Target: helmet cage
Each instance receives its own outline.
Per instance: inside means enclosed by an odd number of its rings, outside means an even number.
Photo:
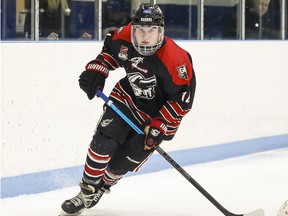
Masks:
[[[135,37],[135,32],[137,28],[142,27],[144,27],[141,25],[132,25],[131,32],[131,37],[132,43],[134,47],[137,51],[139,53],[144,56],[146,56],[153,55],[162,45],[164,37],[164,27],[158,26],[156,26],[158,30],[158,42],[154,45],[139,45]]]

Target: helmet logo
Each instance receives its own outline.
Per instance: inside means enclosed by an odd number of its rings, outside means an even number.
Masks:
[[[143,14],[151,14],[152,13],[151,9],[143,9]]]
[[[141,20],[143,22],[152,22],[153,21],[151,17],[146,17],[148,18],[142,17]]]

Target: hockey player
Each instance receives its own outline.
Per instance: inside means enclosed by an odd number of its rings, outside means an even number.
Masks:
[[[127,172],[139,170],[153,152],[155,146],[160,144],[164,140],[171,140],[174,136],[182,119],[191,109],[194,97],[196,82],[190,54],[178,46],[170,39],[164,35],[164,16],[158,5],[140,5],[132,17],[132,23],[108,33],[105,38],[103,49],[96,59],[89,62],[80,76],[79,81],[80,88],[85,92],[90,100],[94,98],[96,89],[103,89],[107,77],[110,71],[120,67],[124,68],[127,75],[117,83],[110,94],[110,98],[119,109],[126,115],[140,128],[144,131],[146,135],[139,135],[108,106],[104,106],[104,111],[89,147],[82,179],[80,183],[80,191],[78,195],[63,202],[61,216],[79,215],[86,208],[90,208],[96,205],[104,193],[108,193],[111,186],[115,185]]]

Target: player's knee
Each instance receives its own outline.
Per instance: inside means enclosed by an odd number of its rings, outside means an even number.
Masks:
[[[98,125],[97,126],[97,131],[98,131],[107,139],[113,139],[120,144],[123,144],[126,140],[131,130],[132,130],[123,119],[118,116],[117,113],[109,108],[107,108]]]
[[[102,131],[97,130],[93,137],[93,138],[90,144],[90,148],[95,152],[99,154],[106,155],[112,155],[115,150],[117,147],[117,142],[115,141],[110,137],[109,136],[102,133],[100,132]]]

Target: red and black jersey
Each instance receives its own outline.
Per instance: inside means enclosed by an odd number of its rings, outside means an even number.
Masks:
[[[143,56],[136,51],[131,42],[131,24],[113,31],[107,34],[104,40],[104,45],[101,53],[97,56],[96,61],[107,67],[110,71],[120,67],[124,68],[126,72],[126,76],[119,81],[113,89],[110,95],[111,100],[127,109],[123,111],[130,117],[134,118],[136,124],[143,125],[147,119],[158,117],[164,118],[168,124],[168,128],[165,139],[169,140],[173,138],[183,117],[188,113],[192,106],[195,91],[196,81],[191,58],[188,52],[181,48],[172,40],[165,36],[162,47],[154,54],[150,56]]]

